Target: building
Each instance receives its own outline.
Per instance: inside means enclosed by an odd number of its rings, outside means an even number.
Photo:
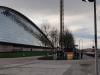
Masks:
[[[45,48],[52,48],[53,46],[52,44],[47,37],[36,25],[37,24],[35,24],[25,16],[19,12],[15,10],[4,6],[0,6],[0,52],[10,51],[23,50],[32,50],[36,48],[38,49]]]

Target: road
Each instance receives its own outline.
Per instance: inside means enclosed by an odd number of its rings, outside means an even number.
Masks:
[[[94,62],[93,58],[89,59],[77,60],[36,60],[36,57],[26,57],[22,58],[12,58],[0,59],[0,75],[95,75],[94,72],[95,74],[94,70],[95,72],[94,66]],[[99,69],[100,71],[100,68]]]

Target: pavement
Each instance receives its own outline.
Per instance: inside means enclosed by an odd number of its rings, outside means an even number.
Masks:
[[[75,60],[37,60],[38,57],[26,57],[22,58],[10,58],[0,59],[0,75],[95,75],[95,71],[94,60],[93,58],[89,59]],[[100,66],[99,69],[100,71]]]

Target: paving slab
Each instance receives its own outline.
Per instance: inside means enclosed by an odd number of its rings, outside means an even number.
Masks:
[[[0,75],[95,75],[95,73],[94,60],[92,59],[88,60],[90,59],[86,60],[85,59],[83,60],[35,60],[32,58],[20,58],[22,59],[18,58],[20,59],[16,58],[18,59],[14,58],[16,59],[11,59],[3,60],[7,62],[7,61],[9,62],[5,64],[1,64],[0,67]],[[99,71],[100,69],[100,64],[99,66]],[[15,61],[17,62],[14,62]]]

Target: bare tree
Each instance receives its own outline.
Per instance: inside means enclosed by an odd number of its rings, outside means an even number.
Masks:
[[[59,31],[57,29],[53,27],[54,28],[50,27],[50,24],[48,23],[43,23],[41,27],[42,30],[45,34],[50,40],[54,46],[55,47],[57,47],[59,44]],[[67,47],[65,48],[70,47],[72,48],[74,45],[74,38],[71,32],[67,29],[64,31],[64,34],[62,38],[63,43],[63,47]],[[45,43],[47,42],[45,41],[44,41]]]
[[[54,46],[55,47],[57,47],[59,42],[59,34],[57,29],[53,27],[54,28],[50,27],[50,24],[48,23],[44,23],[41,25],[41,29],[50,40]]]
[[[51,28],[49,23],[45,23],[41,24],[41,29],[48,38],[49,38],[49,36]]]
[[[53,28],[50,32],[50,40],[51,40],[53,45],[55,46],[53,47],[57,47],[59,42],[59,34],[57,29],[55,28]]]
[[[41,29],[43,32],[47,37],[48,38],[49,38],[49,34],[50,32],[49,31],[50,27],[49,23],[45,23],[41,24]],[[43,36],[41,36],[41,40],[42,42],[45,46],[46,48],[47,43],[48,43]]]
[[[63,37],[64,47],[69,48],[73,48],[74,44],[74,38],[71,32],[67,29],[64,33]]]

